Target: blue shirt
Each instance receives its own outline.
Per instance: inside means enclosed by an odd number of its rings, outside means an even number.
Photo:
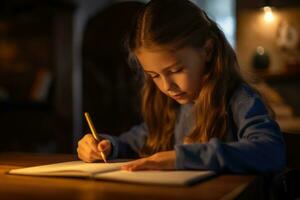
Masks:
[[[181,106],[174,132],[175,136],[174,149],[176,152],[176,169],[198,169],[219,171],[228,171],[236,173],[250,173],[257,172],[261,173],[274,172],[281,170],[285,165],[285,146],[282,134],[278,125],[269,114],[264,103],[259,95],[248,86],[243,85],[235,91],[230,100],[228,108],[229,119],[229,131],[224,142],[217,138],[212,138],[206,143],[183,144],[183,139],[190,129],[194,124],[194,117],[191,111],[193,105],[189,104]],[[121,158],[138,157],[138,153],[145,143],[148,134],[146,125],[143,123],[122,134],[118,137],[106,135],[104,136],[112,142],[112,153],[109,157],[110,159]]]

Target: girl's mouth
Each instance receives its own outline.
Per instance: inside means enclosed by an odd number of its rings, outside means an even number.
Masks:
[[[182,99],[184,97],[185,93],[183,92],[172,96],[172,98],[176,99],[177,100]]]

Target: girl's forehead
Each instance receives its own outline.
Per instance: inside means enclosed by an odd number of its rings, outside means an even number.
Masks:
[[[135,53],[140,63],[144,69],[145,70],[154,71],[158,71],[166,67],[173,65],[176,63],[180,62],[181,58],[176,52],[173,52],[169,50],[163,49],[155,49],[139,48]]]
[[[157,72],[165,70],[167,68],[174,67],[180,65],[189,66],[194,64],[192,63],[198,63],[200,59],[201,61],[203,58],[203,50],[196,49],[192,47],[184,47],[186,48],[179,49],[175,51],[171,51],[166,49],[156,49],[156,50],[144,48],[138,49],[140,50],[136,52],[136,55],[140,63],[145,71],[150,71]]]

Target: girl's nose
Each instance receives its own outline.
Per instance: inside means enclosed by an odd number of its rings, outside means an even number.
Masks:
[[[163,89],[167,92],[171,90],[174,84],[174,82],[168,78],[164,78],[163,81]]]

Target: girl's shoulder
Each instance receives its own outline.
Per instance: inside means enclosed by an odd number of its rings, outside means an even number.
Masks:
[[[229,101],[229,105],[231,108],[239,106],[237,107],[239,107],[242,105],[248,105],[255,101],[260,100],[258,101],[263,101],[261,96],[258,91],[249,85],[245,83],[242,83],[234,90],[231,96]]]
[[[270,114],[268,108],[268,106],[264,100],[256,89],[246,84],[241,84],[234,92],[229,102],[229,106],[232,114],[236,116],[236,119],[247,119],[254,116],[261,115],[266,115]]]
[[[236,87],[236,88],[233,92],[230,98],[230,100],[229,102],[239,101],[247,99],[258,98],[260,98],[260,95],[257,90],[256,90],[252,87],[249,85],[245,83],[243,83]]]

